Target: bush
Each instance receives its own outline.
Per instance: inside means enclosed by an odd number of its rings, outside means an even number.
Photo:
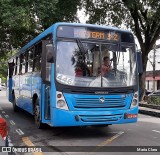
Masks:
[[[160,105],[160,96],[149,96],[148,99],[148,104],[151,104]]]

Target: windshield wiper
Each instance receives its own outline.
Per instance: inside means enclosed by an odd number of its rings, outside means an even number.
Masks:
[[[76,39],[77,44],[81,52],[86,53],[85,49],[80,39]]]

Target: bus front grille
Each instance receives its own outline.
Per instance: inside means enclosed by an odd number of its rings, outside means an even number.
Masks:
[[[105,98],[103,102],[99,100],[101,99],[97,98],[75,98],[74,107],[77,108],[122,108],[126,106],[125,99],[126,98]]]

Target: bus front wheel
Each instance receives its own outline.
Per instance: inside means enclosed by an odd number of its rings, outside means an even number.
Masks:
[[[34,113],[35,123],[38,129],[42,129],[44,126],[45,125],[41,122],[40,117],[40,108],[39,103],[37,98],[34,110]]]

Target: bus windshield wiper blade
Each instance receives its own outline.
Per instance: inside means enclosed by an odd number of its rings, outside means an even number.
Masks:
[[[86,53],[85,49],[80,39],[76,39],[77,44],[81,52]]]

